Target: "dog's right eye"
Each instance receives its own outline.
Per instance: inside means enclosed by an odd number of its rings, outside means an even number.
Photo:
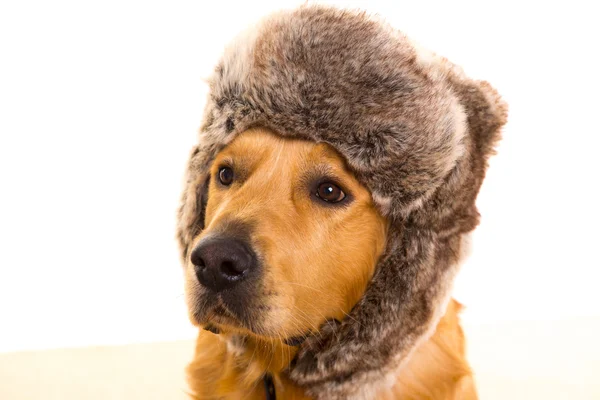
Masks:
[[[229,167],[221,167],[219,170],[218,174],[218,178],[221,184],[228,186],[233,182],[234,176],[233,170]]]

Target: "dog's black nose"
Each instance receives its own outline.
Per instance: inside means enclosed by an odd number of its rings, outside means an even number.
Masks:
[[[191,262],[195,267],[195,271],[199,281],[202,285],[217,292],[227,289],[232,287],[247,277],[251,270],[256,267],[257,261],[255,254],[245,243],[238,239],[230,238],[212,238],[200,243],[192,252],[191,257]]]

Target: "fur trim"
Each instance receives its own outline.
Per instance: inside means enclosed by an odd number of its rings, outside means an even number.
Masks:
[[[289,372],[291,379],[307,388],[312,395],[322,399],[374,397],[377,391],[399,367],[418,342],[428,336],[437,323],[457,272],[462,248],[462,236],[474,229],[480,219],[474,202],[484,177],[488,158],[500,136],[500,129],[506,121],[507,107],[489,84],[467,78],[461,70],[443,58],[419,48],[401,33],[363,13],[310,5],[291,11],[276,13],[239,37],[225,52],[210,81],[210,92],[200,133],[200,143],[191,155],[179,216],[178,235],[184,260],[193,239],[203,227],[203,200],[210,165],[215,155],[239,133],[256,126],[268,128],[284,136],[329,143],[343,155],[359,180],[370,190],[376,203],[392,224],[387,249],[365,294],[346,319],[334,328],[323,328],[323,334],[305,342]]]

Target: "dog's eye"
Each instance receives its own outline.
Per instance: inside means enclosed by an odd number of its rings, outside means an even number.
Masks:
[[[325,182],[320,184],[317,189],[316,196],[325,201],[331,203],[336,203],[341,201],[347,196],[338,186],[334,184],[329,182]]]
[[[229,167],[221,167],[218,172],[218,176],[220,183],[226,186],[228,186],[233,182],[234,176],[233,170]]]

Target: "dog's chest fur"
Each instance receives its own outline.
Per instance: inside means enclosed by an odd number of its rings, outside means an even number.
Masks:
[[[264,380],[265,373],[269,373],[272,377],[277,399],[308,399],[300,388],[293,385],[281,373],[287,366],[295,354],[295,350],[291,347],[272,341],[259,341],[236,335],[216,335],[212,333],[203,331],[199,335],[197,342],[196,355],[193,361],[188,368],[190,387],[196,399],[212,399],[216,398],[231,399],[266,399]]]
[[[267,371],[272,375],[277,399],[292,399],[297,400],[309,398],[302,389],[292,384],[281,372],[286,369],[295,354],[295,349],[278,341],[265,342],[241,336],[222,334],[218,335],[202,330],[198,337],[195,358],[188,368],[188,376],[191,390],[195,399],[235,399],[262,400],[267,399],[263,379]],[[459,323],[458,314],[461,308],[460,304],[452,300],[432,337],[419,346],[392,380],[391,387],[381,389],[376,395],[376,399],[408,399],[472,400],[477,399],[475,387],[465,356],[463,333]]]

